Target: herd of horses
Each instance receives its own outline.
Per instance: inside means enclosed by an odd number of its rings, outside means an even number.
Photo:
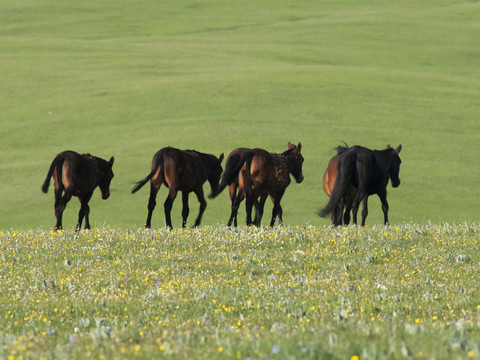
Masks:
[[[292,176],[298,184],[304,180],[302,168],[304,159],[301,153],[302,146],[289,143],[287,150],[280,154],[269,152],[263,149],[239,148],[232,151],[226,159],[224,172],[222,167],[223,153],[218,157],[193,150],[181,150],[170,147],[161,148],[153,157],[150,173],[133,187],[132,193],[136,192],[150,181],[150,194],[148,204],[148,213],[145,227],[150,228],[157,195],[162,184],[168,188],[168,195],[164,203],[165,223],[168,228],[172,228],[171,213],[173,203],[179,191],[182,193],[182,226],[186,227],[189,211],[188,200],[190,192],[194,192],[201,204],[194,226],[199,225],[207,205],[203,190],[204,183],[208,181],[211,188],[210,198],[216,198],[228,185],[231,204],[231,213],[227,226],[238,226],[237,217],[239,205],[245,199],[246,211],[246,224],[260,226],[266,200],[270,195],[273,205],[270,226],[274,226],[278,217],[278,225],[283,223],[283,210],[280,203]],[[394,188],[400,185],[399,173],[401,161],[399,155],[402,145],[394,149],[388,145],[385,150],[371,150],[361,146],[350,146],[345,145],[336,147],[337,153],[329,162],[323,178],[323,188],[330,198],[327,204],[318,213],[322,218],[331,214],[332,225],[349,224],[351,211],[355,225],[360,202],[363,204],[362,215],[363,226],[368,213],[368,196],[377,194],[381,200],[385,223],[388,223],[387,185],[390,179]],[[78,197],[81,204],[76,229],[79,231],[85,218],[85,230],[90,228],[88,203],[96,187],[100,188],[103,200],[110,196],[109,186],[114,175],[112,169],[114,157],[107,161],[89,154],[81,154],[71,151],[65,151],[58,154],[52,162],[42,187],[43,192],[47,193],[51,177],[54,179],[54,205],[56,220],[55,229],[62,229],[62,216],[66,206],[72,196]],[[255,207],[255,218],[251,218]]]

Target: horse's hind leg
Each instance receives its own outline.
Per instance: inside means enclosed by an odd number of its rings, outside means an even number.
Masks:
[[[237,217],[238,213],[238,209],[241,203],[245,197],[245,195],[243,192],[239,192],[232,200],[231,214],[228,222],[228,226],[232,226],[232,222],[236,228],[238,226]]]
[[[352,204],[352,210],[353,224],[356,225],[357,223],[357,215],[359,208],[360,203],[365,195],[359,191],[357,195]]]
[[[66,205],[71,198],[72,197],[71,192],[72,191],[66,190],[65,189],[65,193],[62,197],[62,190],[60,189],[55,189],[55,213],[56,219],[57,219],[55,228],[56,230],[61,229],[62,229],[62,221],[63,213],[66,207]]]
[[[182,210],[182,227],[185,228],[186,226],[187,220],[189,213],[189,206],[188,202],[189,196],[189,192],[183,191],[182,194],[182,205],[183,203]]]
[[[343,197],[340,201],[336,208],[333,210],[332,215],[332,223],[335,227],[336,226],[342,225],[342,222],[343,210],[345,206],[345,197]]]
[[[201,186],[194,190],[194,191],[197,196],[198,200],[200,203],[200,207],[198,216],[195,222],[195,227],[199,226],[200,225],[202,216],[207,206],[203,191],[203,189]]]
[[[227,226],[231,226],[232,224],[233,222],[235,227],[237,226],[237,217],[236,217],[238,210],[239,203],[237,204],[236,205],[237,197],[237,189],[236,185],[233,183],[229,185],[229,194],[231,201],[231,212],[230,217],[228,221]]]
[[[151,182],[151,186],[149,199],[148,206],[148,212],[147,219],[144,227],[148,229],[151,228],[151,222],[153,211],[156,205],[156,197],[159,190],[160,186],[153,182]]]
[[[85,229],[90,229],[89,216],[90,209],[88,205],[88,203],[90,200],[92,196],[93,192],[90,192],[84,196],[79,198],[81,205],[81,207],[79,213],[78,220],[76,228],[76,231],[79,231],[81,229],[81,225],[84,217],[85,219]]]
[[[255,226],[259,227],[261,224],[261,220],[263,216],[264,211],[264,207],[266,199],[267,199],[268,195],[267,193],[263,193],[260,197],[260,200],[255,202],[256,213],[255,218]]]
[[[166,226],[171,229],[173,228],[171,220],[171,212],[173,204],[174,201],[177,195],[177,190],[171,187],[170,187],[168,196],[167,197],[165,202],[164,202],[165,222]]]
[[[368,215],[368,195],[365,195],[362,202],[362,226],[365,226],[365,222]]]
[[[256,196],[255,196],[251,194],[247,194],[246,197],[245,203],[246,211],[246,225],[249,226],[253,224],[252,219],[252,210]]]
[[[345,200],[345,211],[343,215],[343,224],[346,225],[350,224],[350,211],[352,211],[352,199],[348,197],[346,197]]]

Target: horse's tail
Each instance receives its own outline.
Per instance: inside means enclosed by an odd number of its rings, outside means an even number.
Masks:
[[[45,180],[41,188],[44,193],[47,193],[50,182],[50,180],[57,165],[62,165],[65,160],[65,158],[63,154],[62,153],[57,155],[54,159],[51,164]]]
[[[141,188],[149,181],[150,181],[160,168],[160,171],[162,174],[163,170],[163,164],[164,156],[163,152],[155,156],[153,164],[152,169],[148,176],[142,180],[136,183],[136,185],[132,188],[131,193],[135,193],[136,192]]]
[[[357,156],[356,152],[351,152],[345,154],[340,160],[338,166],[337,175],[332,193],[331,194],[330,199],[326,206],[318,212],[319,216],[325,217],[331,213],[336,209],[347,192],[352,180],[354,174],[356,163]]]
[[[229,157],[228,161],[225,166],[225,170],[223,174],[222,173],[222,178],[220,183],[217,189],[209,195],[209,198],[214,198],[220,194],[227,186],[233,182],[243,166],[249,159],[250,163],[252,158],[253,158],[254,154],[253,152],[249,151],[242,156],[238,154],[235,154]]]
[[[337,153],[337,155],[341,155],[346,152],[346,151],[350,149],[348,145],[344,142],[342,143],[344,144],[343,146],[341,145],[338,146],[334,149]]]

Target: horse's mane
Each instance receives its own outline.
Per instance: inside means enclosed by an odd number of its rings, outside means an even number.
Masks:
[[[275,156],[280,156],[287,157],[291,153],[298,147],[294,146],[290,148],[280,154],[276,153],[270,153]]]

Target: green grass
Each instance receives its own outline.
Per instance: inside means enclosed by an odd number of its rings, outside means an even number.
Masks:
[[[342,141],[378,149],[403,144],[400,188],[389,191],[391,223],[478,220],[479,176],[478,134],[480,130],[478,19],[480,9],[476,1],[407,1],[401,2],[359,1],[244,1],[240,3],[220,1],[140,1],[83,1],[79,4],[24,0],[0,4],[0,70],[3,76],[0,91],[0,141],[2,145],[0,169],[0,229],[48,229],[54,225],[53,196],[40,193],[40,187],[54,154],[67,149],[91,153],[104,158],[116,157],[111,199],[103,203],[97,193],[91,203],[93,224],[126,228],[142,226],[146,218],[147,189],[131,196],[131,184],[147,175],[152,155],[163,146],[190,148],[219,155],[240,146],[261,147],[281,153],[289,141],[303,143],[305,183],[290,185],[283,201],[285,222],[290,225],[326,225],[329,219],[320,219],[315,212],[328,201],[320,185],[323,172],[335,146]],[[203,225],[225,224],[229,214],[228,194],[208,203]],[[66,227],[74,228],[79,203],[72,200],[63,219]],[[367,224],[382,222],[380,202],[373,198]],[[163,227],[163,188],[153,220],[153,227]],[[180,226],[179,199],[173,216],[174,226]],[[199,203],[191,199],[192,219]],[[240,222],[244,221],[242,206]]]
[[[278,359],[480,359],[480,293],[478,273],[480,230],[478,224],[470,223],[427,225],[409,223],[391,227],[377,226],[339,228],[308,226],[269,228],[246,228],[207,227],[183,230],[123,230],[108,227],[87,232],[14,231],[0,232],[1,315],[0,320],[0,358],[23,359],[127,358]]]

